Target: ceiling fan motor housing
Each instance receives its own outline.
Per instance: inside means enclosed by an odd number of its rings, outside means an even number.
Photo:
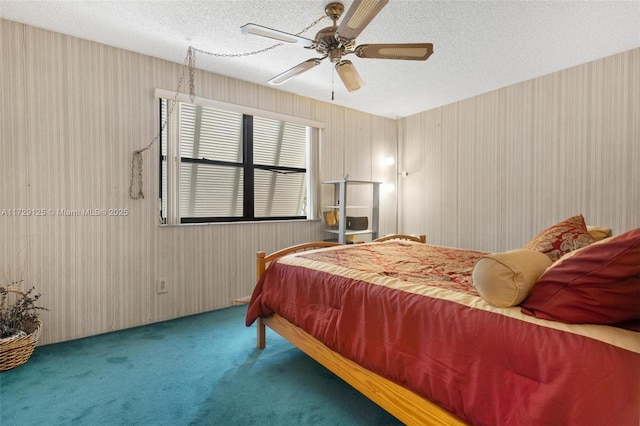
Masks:
[[[315,39],[317,44],[316,51],[321,54],[327,55],[331,62],[337,62],[341,59],[342,55],[353,52],[355,44],[352,40],[350,44],[348,40],[343,40],[337,33],[337,26],[331,26],[323,29],[318,32]]]

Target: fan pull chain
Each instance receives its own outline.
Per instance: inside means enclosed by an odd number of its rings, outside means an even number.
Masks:
[[[331,100],[334,101],[334,81],[335,73],[335,69],[332,65],[331,70],[331,81],[332,85]]]
[[[192,48],[194,51],[205,54],[210,56],[230,58],[242,57],[255,55],[266,52],[275,48],[283,45],[283,43],[278,43],[273,45],[259,50],[248,52],[235,54],[219,53],[212,52],[203,50],[202,49]],[[295,35],[300,36],[307,31],[315,26],[321,21],[327,17],[326,15],[322,15]]]
[[[185,76],[185,70],[189,75],[189,93],[191,101],[194,102],[196,97],[195,88],[196,52],[218,57],[240,57],[254,55],[268,51],[282,45],[282,42],[269,47],[255,51],[237,54],[223,54],[211,52],[189,46],[181,73],[179,79],[174,99],[170,104],[167,115],[161,126],[160,130],[151,141],[144,147],[133,152],[131,163],[129,190],[129,194],[130,198],[135,200],[144,198],[143,187],[143,160],[142,153],[150,149],[155,142],[159,140],[160,136],[165,130],[174,108],[177,103],[177,99]],[[300,35],[307,31],[316,25],[328,16],[324,15],[315,20],[296,35]],[[134,183],[137,175],[137,193],[134,194]]]

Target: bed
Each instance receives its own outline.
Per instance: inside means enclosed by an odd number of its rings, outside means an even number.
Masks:
[[[528,298],[504,308],[477,283],[483,278],[476,274],[482,262],[504,266],[505,260],[490,253],[431,245],[409,239],[387,238],[383,241],[360,244],[309,243],[289,248],[268,256],[259,251],[257,262],[258,281],[249,304],[246,320],[247,327],[257,321],[258,347],[265,348],[265,325],[271,328],[406,424],[469,424],[488,425],[595,424],[638,425],[640,420],[640,334],[635,321],[628,321],[628,315],[615,324],[570,323],[545,318],[544,304],[526,306]],[[640,232],[632,233],[631,251],[627,250],[625,261],[632,271],[627,297],[637,295],[640,272],[639,251]],[[589,242],[590,248],[572,249],[590,254],[608,245]],[[630,311],[634,320],[638,310],[636,298],[629,308],[616,309],[614,315],[621,311]],[[552,268],[545,265],[534,279],[539,283]],[[554,266],[568,261],[550,261]],[[533,291],[526,294],[536,302]]]

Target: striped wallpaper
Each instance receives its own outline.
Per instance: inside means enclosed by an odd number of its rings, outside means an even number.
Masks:
[[[400,120],[401,169],[408,170],[409,176],[401,179],[399,215],[400,229],[406,232],[424,232],[431,243],[491,251],[501,251],[519,248],[543,229],[578,213],[583,214],[587,224],[612,227],[615,234],[640,226],[640,48],[632,50],[517,84]]]
[[[229,306],[233,300],[250,294],[255,283],[255,253],[259,250],[272,251],[297,243],[328,238],[319,221],[219,224],[159,227],[157,216],[158,202],[157,144],[144,153],[144,200],[131,200],[128,195],[131,154],[149,143],[158,129],[158,106],[153,94],[156,88],[175,90],[182,65],[0,19],[2,89],[0,123],[1,170],[0,209],[43,209],[38,217],[0,216],[0,276],[14,277],[23,275],[43,293],[42,304],[51,310],[43,314],[42,344],[68,340]],[[325,123],[327,129],[321,133],[320,180],[336,179],[348,173],[356,179],[395,180],[395,172],[375,165],[374,159],[396,150],[396,121],[366,114],[199,70],[196,75],[196,91],[199,96]],[[395,198],[382,200],[382,233],[395,232]],[[83,209],[119,209],[127,211],[126,216],[67,216]],[[167,281],[169,293],[156,295],[156,283],[161,279]]]

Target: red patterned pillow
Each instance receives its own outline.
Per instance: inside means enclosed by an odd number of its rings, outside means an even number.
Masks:
[[[640,227],[625,233],[588,246],[565,256],[546,270],[534,286],[529,296],[522,304],[522,312],[539,318],[571,323],[615,324],[640,320]]]
[[[556,261],[563,255],[574,250],[587,246],[595,241],[588,231],[584,219],[582,215],[576,215],[546,229],[540,233],[524,246],[525,249],[540,251],[550,257],[552,261]]]

